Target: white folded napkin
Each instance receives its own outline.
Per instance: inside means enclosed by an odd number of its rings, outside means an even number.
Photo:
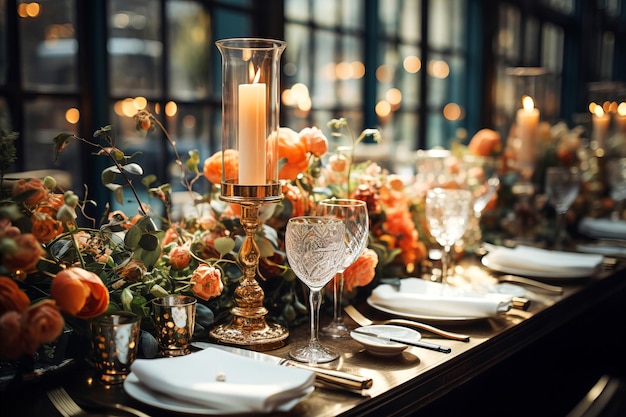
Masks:
[[[226,412],[259,412],[286,411],[295,405],[294,399],[303,397],[306,393],[311,391],[315,380],[315,373],[307,370],[276,365],[240,356],[214,348],[208,348],[201,351],[175,358],[136,359],[131,366],[131,370],[146,387],[176,399],[213,409],[222,410]]]
[[[605,218],[598,218],[584,217],[579,223],[578,229],[580,233],[592,238],[626,239],[626,221],[622,220],[613,220]]]
[[[547,278],[552,273],[566,274],[570,273],[574,276],[579,276],[585,273],[592,275],[603,261],[603,256],[596,254],[587,254],[550,250],[520,245],[513,248],[497,247],[488,254],[489,262],[505,268],[511,268],[538,273],[545,273]]]
[[[376,287],[372,292],[369,301],[372,305],[416,315],[446,318],[455,318],[459,317],[468,318],[480,318],[496,316],[509,310],[512,306],[512,296],[507,294],[477,292],[416,278],[405,278],[400,281],[400,287],[383,284]]]

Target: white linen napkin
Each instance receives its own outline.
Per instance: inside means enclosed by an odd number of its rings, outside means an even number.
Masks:
[[[556,272],[562,274],[572,273],[575,277],[586,272],[591,276],[603,261],[603,256],[596,254],[586,254],[543,249],[529,246],[520,245],[513,248],[497,247],[487,255],[490,263],[496,264],[500,267],[518,269],[540,273],[545,273],[547,277]]]
[[[380,285],[373,289],[369,301],[373,305],[411,314],[445,318],[449,317],[480,318],[496,316],[509,310],[512,306],[512,295],[471,291],[460,288],[416,278],[405,278],[400,281],[400,287],[384,284]]]
[[[585,217],[580,222],[578,228],[580,233],[592,238],[626,239],[626,221],[622,220],[613,220],[605,218],[597,218]]]
[[[307,370],[276,365],[240,356],[214,348],[208,348],[201,351],[175,358],[136,359],[131,366],[131,370],[147,388],[177,399],[198,405],[227,412],[270,412],[278,410],[289,411],[280,407],[295,405],[294,399],[305,396],[306,392],[312,390],[315,378],[315,373]]]

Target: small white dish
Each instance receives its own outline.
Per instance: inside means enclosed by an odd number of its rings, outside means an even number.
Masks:
[[[394,356],[399,354],[406,349],[408,345],[371,336],[361,334],[351,331],[350,334],[352,338],[364,346],[367,351],[372,354],[378,356]],[[421,334],[417,331],[406,327],[389,325],[371,325],[360,327],[356,329],[382,336],[416,342],[421,339]]]

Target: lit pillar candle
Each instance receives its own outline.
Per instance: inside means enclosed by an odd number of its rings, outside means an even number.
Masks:
[[[593,131],[592,132],[592,139],[596,141],[600,149],[604,149],[610,123],[610,116],[604,113],[603,107],[597,104],[594,108],[592,118]]]
[[[618,131],[619,132],[623,134],[626,134],[626,102],[623,102],[618,105],[617,112],[615,115],[616,119],[616,123]]]
[[[238,115],[239,139],[238,143],[239,159],[239,184],[248,185],[265,185],[266,179],[266,149],[265,145],[266,133],[266,85],[262,83],[254,83],[250,84],[239,84],[238,89],[238,96],[239,100]]]
[[[534,103],[531,97],[527,96],[523,96],[523,108],[518,110],[516,121],[518,129],[518,134],[520,142],[518,156],[518,161],[523,165],[534,165],[536,156],[537,137],[540,114],[539,110],[534,107]]]

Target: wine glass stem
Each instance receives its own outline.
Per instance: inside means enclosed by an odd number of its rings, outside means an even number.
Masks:
[[[565,222],[565,218],[566,212],[558,211],[556,215],[555,243],[554,244],[555,249],[563,249],[563,237]]]
[[[441,282],[445,284],[447,283],[449,260],[449,253],[451,249],[451,245],[445,245],[443,248],[441,260],[442,266],[441,278]]]
[[[319,313],[321,301],[320,298],[320,289],[315,290],[311,289],[309,297],[310,303],[310,333],[311,333],[309,345],[313,346],[318,343],[319,319]]]
[[[334,313],[333,314],[333,325],[343,325],[342,308],[342,298],[343,288],[344,282],[343,271],[339,271],[336,275],[334,280],[333,289],[334,293],[333,302]]]

